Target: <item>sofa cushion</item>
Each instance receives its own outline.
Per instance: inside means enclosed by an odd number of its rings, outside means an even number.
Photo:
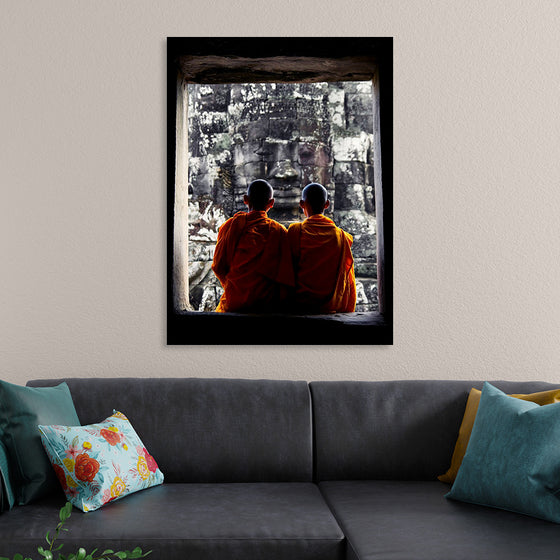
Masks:
[[[75,506],[83,511],[93,511],[107,503],[124,497],[130,494],[162,483],[164,478],[155,460],[145,447],[129,421],[122,413],[117,412],[100,423],[76,427],[64,426],[38,426],[41,433],[41,440],[68,500]]]
[[[433,480],[448,468],[465,408],[468,395],[472,387],[481,388],[483,382],[459,381],[418,380],[414,381],[356,382],[310,382],[315,430],[317,480],[393,479],[398,480]],[[491,382],[506,393],[529,393],[559,388],[551,384],[540,382]]]
[[[0,512],[6,510],[11,509],[15,503],[15,498],[14,487],[11,481],[11,477],[7,450],[0,439]]]
[[[448,487],[437,481],[335,481],[320,483],[320,488],[348,540],[348,560],[394,559],[399,560],[472,560],[476,558],[498,560],[557,560],[560,547],[560,533],[556,524],[511,512],[444,499]]]
[[[463,418],[459,430],[459,434],[455,446],[451,460],[451,464],[447,472],[437,477],[440,481],[452,484],[455,480],[467,448],[478,409],[481,395],[481,391],[477,389],[472,388],[469,394]],[[510,396],[520,399],[533,402],[542,405],[552,404],[560,401],[560,389],[556,389],[549,391],[544,391],[528,394],[514,394]]]
[[[67,379],[81,424],[92,424],[118,410],[127,416],[158,463],[168,482],[249,482],[310,481],[312,477],[312,447],[310,398],[307,384],[303,381],[248,380],[230,379],[178,379],[132,378],[80,379]],[[34,380],[27,384],[34,386],[55,385],[62,380]]]
[[[54,382],[55,387],[43,388],[31,388],[0,381],[0,437],[5,445],[8,458],[10,478],[16,501],[20,506],[53,492],[61,492],[55,475],[41,444],[40,435],[36,425],[43,423],[58,423],[70,425],[80,425],[67,384]]]
[[[476,418],[467,450],[453,487],[446,497],[469,502],[506,509],[560,523],[560,503],[557,496],[560,491],[560,403],[542,406],[535,403],[513,398],[486,382],[483,388]]]
[[[73,551],[77,545],[86,547],[89,553],[93,548],[131,549],[136,546],[153,551],[149,557],[153,560],[244,560],[252,558],[265,558],[269,560],[340,560],[344,559],[345,539],[316,485],[307,483],[178,484],[156,486],[112,503],[96,511],[84,513],[74,509],[66,526],[69,530],[64,536],[65,545],[61,552],[65,554]],[[0,526],[0,555],[11,557],[16,552],[32,555],[38,545],[44,545],[44,534],[56,525],[58,509],[64,504],[50,500],[15,509],[2,515]]]

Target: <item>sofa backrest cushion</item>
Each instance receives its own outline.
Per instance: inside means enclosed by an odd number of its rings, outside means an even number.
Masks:
[[[67,381],[81,425],[96,423],[111,415],[114,408],[127,416],[145,445],[157,462],[167,482],[249,482],[310,481],[312,477],[312,439],[310,397],[308,386],[304,381],[168,378],[70,378],[57,380],[35,380],[28,382],[29,386],[50,386]]]
[[[321,480],[365,480],[369,479],[434,480],[449,467],[469,392],[472,387],[481,388],[484,382],[435,380],[360,382],[310,382],[315,434],[316,479]],[[553,389],[558,386],[542,382],[514,382],[490,381],[494,385],[507,393],[528,393]]]

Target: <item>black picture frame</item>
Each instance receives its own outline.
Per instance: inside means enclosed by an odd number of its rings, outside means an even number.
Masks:
[[[341,345],[393,345],[393,68],[393,39],[389,37],[324,37],[320,38],[254,37],[235,38],[167,37],[167,345]],[[195,60],[199,57],[244,58],[263,58],[286,57],[302,59],[315,58],[372,60],[379,78],[379,112],[383,198],[382,211],[383,259],[383,304],[381,313],[361,313],[308,316],[275,314],[259,315],[186,311],[175,309],[174,292],[174,246],[177,79],[182,75],[181,63],[186,58]],[[199,70],[197,75],[188,79],[198,83],[226,83],[236,80],[233,71],[223,67]],[[275,81],[265,70],[249,81]],[[296,68],[284,81],[304,81]]]

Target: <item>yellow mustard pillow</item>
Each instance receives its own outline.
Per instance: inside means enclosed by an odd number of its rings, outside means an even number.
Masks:
[[[466,451],[476,416],[482,391],[472,388],[469,395],[466,406],[458,437],[451,460],[451,465],[445,474],[438,476],[438,480],[448,483],[454,482]],[[532,402],[541,405],[545,405],[560,402],[560,389],[546,391],[529,394],[513,394],[509,396]]]

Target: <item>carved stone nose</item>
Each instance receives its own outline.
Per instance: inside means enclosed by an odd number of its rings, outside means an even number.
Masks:
[[[270,172],[268,177],[283,181],[291,181],[295,180],[298,176],[298,172],[292,165],[291,160],[282,160],[284,161],[277,162]]]

